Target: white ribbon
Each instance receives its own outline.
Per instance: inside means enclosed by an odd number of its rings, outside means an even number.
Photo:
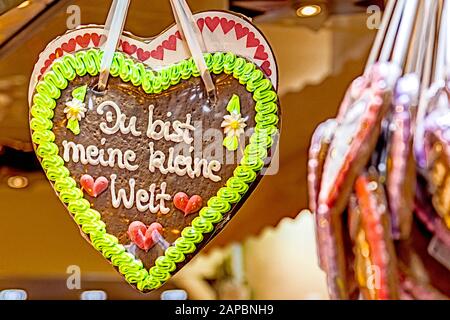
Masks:
[[[201,77],[209,94],[215,95],[215,87],[203,56],[203,50],[206,50],[203,38],[190,9],[185,0],[170,0],[174,16],[180,32],[184,38],[195,63],[200,72]]]
[[[106,41],[103,48],[103,57],[101,63],[100,73],[98,87],[97,86],[98,91],[103,91],[106,87],[110,72],[110,67],[112,63],[113,57],[118,45],[121,34],[122,34],[129,6],[130,0],[114,0],[111,7],[106,21],[104,30],[107,37]]]

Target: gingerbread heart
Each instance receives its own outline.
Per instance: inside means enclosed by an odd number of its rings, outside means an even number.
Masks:
[[[105,91],[99,95],[94,89],[97,83],[102,52],[96,47],[71,53],[66,53],[45,70],[33,91],[30,113],[32,136],[38,157],[55,190],[94,247],[106,257],[128,282],[144,293],[158,288],[187,262],[224,227],[259,181],[259,174],[270,162],[278,136],[279,116],[278,98],[273,83],[254,61],[242,58],[231,52],[206,53],[205,58],[217,90],[217,98],[214,103],[209,99],[193,59],[184,60],[151,70],[134,55],[116,52],[111,68],[111,76]],[[195,195],[191,198],[175,196],[180,193]],[[91,177],[106,177],[98,182]]]

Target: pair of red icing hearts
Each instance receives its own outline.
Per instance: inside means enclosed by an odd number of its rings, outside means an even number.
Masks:
[[[187,194],[183,192],[178,192],[173,199],[174,206],[180,210],[184,212],[185,216],[196,212],[202,208],[203,202],[202,198],[198,195],[194,195],[189,198]],[[96,197],[106,190],[108,188],[109,182],[105,177],[101,176],[94,180],[92,176],[88,174],[84,174],[80,179],[80,183],[83,189],[92,197]]]
[[[143,223],[139,221],[133,221],[129,226],[128,231],[128,235],[131,241],[136,244],[136,246],[143,250],[147,251],[153,247],[158,241],[158,234],[161,235],[163,230],[162,225],[156,222],[153,223],[148,227]]]
[[[193,195],[193,196],[189,198],[187,194],[183,192],[179,192],[174,196],[173,200],[174,206],[180,210],[183,211],[185,216],[196,212],[201,209],[203,202],[202,198],[198,195]]]
[[[109,182],[105,177],[101,176],[94,180],[92,176],[88,174],[84,174],[80,179],[80,184],[85,191],[92,197],[96,197],[106,190],[108,188]]]

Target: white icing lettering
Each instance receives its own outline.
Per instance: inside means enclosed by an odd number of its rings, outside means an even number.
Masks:
[[[104,109],[109,106],[114,110],[115,117],[111,111],[106,112],[106,121],[113,124],[110,128],[107,123],[101,122],[99,126],[102,132],[106,134],[111,135],[116,133],[120,130],[121,133],[126,134],[130,133],[134,136],[140,136],[141,132],[136,129],[136,123],[137,119],[136,116],[131,116],[127,126],[126,123],[127,116],[123,113],[122,113],[119,107],[115,102],[111,101],[104,101],[97,107],[96,112],[100,115],[104,115]]]
[[[123,201],[124,208],[131,209],[133,206],[134,198],[134,194],[135,180],[132,178],[129,179],[130,195],[128,199],[127,199],[125,190],[126,189],[120,188],[116,196],[115,187],[117,175],[113,174],[110,176],[111,182],[111,190],[112,204],[114,208],[118,208]]]
[[[141,212],[149,211],[152,213],[156,213],[161,212],[162,214],[166,214],[171,210],[165,205],[165,201],[171,201],[171,196],[166,193],[166,182],[161,183],[160,193],[156,194],[156,183],[151,184],[148,191],[144,189],[139,189],[135,192],[135,180],[132,178],[129,179],[129,196],[127,199],[127,192],[124,188],[120,188],[116,194],[116,183],[117,175],[113,174],[110,176],[111,182],[111,192],[112,204],[114,208],[119,208],[122,203],[126,209],[131,209],[136,201],[136,208]]]
[[[164,138],[166,141],[170,141],[178,143],[183,142],[190,145],[193,141],[190,132],[195,130],[195,127],[191,125],[191,115],[189,114],[186,115],[186,123],[176,120],[171,124],[170,120],[165,122],[159,119],[154,121],[153,117],[154,109],[154,105],[150,105],[148,109],[149,111],[147,133],[147,137],[156,140],[160,140]],[[173,130],[173,133],[170,133],[171,129]]]
[[[161,150],[155,150],[153,141],[149,143],[150,153],[148,168],[153,174],[157,169],[163,174],[174,173],[180,176],[188,175],[192,179],[201,175],[205,178],[209,179],[214,182],[217,182],[221,180],[220,176],[213,174],[221,170],[221,165],[219,161],[215,160],[208,161],[207,159],[194,158],[194,166],[192,167],[192,156],[178,155],[174,156],[174,148],[169,148],[169,155],[166,162],[166,156]]]
[[[68,162],[72,159],[73,162],[77,163],[79,162],[83,164],[98,165],[113,167],[116,165],[122,169],[126,169],[130,171],[134,171],[138,169],[138,165],[132,164],[136,159],[136,155],[135,152],[131,150],[126,150],[123,154],[120,149],[114,148],[107,148],[106,153],[109,159],[105,159],[105,150],[103,149],[99,149],[97,146],[91,145],[85,148],[83,145],[72,142],[67,142],[65,139],[62,143],[64,148],[63,157],[64,161]]]

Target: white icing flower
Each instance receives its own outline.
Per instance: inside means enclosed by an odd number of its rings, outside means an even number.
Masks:
[[[233,112],[228,115],[223,116],[224,119],[220,126],[224,128],[224,133],[229,137],[238,137],[242,134],[244,133],[244,129],[247,125],[246,126],[245,121],[241,116],[241,114],[234,112]]]
[[[74,98],[70,101],[66,102],[66,107],[63,112],[67,114],[66,115],[67,119],[72,120],[76,120],[80,121],[81,119],[85,117],[85,113],[87,110],[84,103],[81,101],[75,98]]]

